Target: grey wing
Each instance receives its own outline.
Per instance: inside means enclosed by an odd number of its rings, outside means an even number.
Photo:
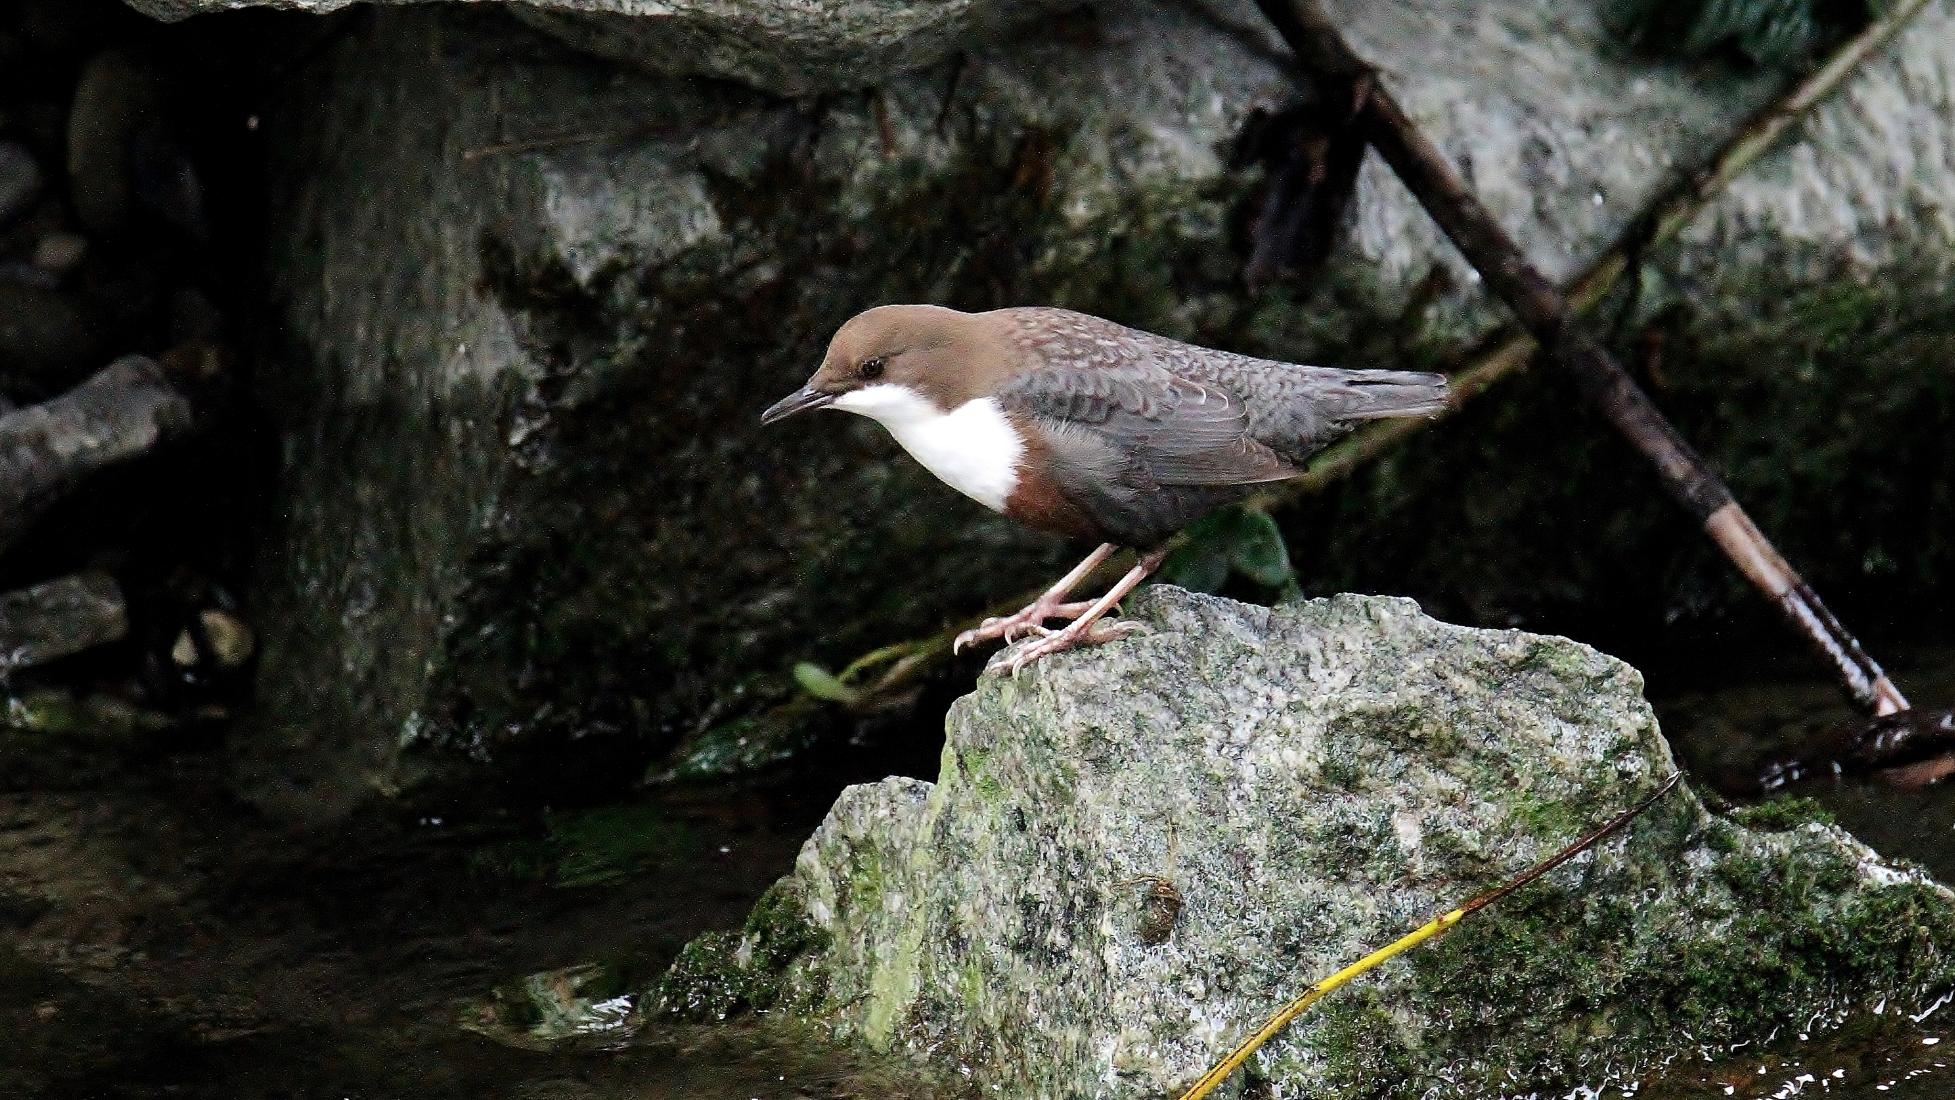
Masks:
[[[1362,420],[1433,415],[1446,407],[1448,396],[1445,376],[1421,372],[1341,369],[1277,362],[1187,344],[1088,315],[1050,307],[1023,307],[1008,311],[1017,318],[1027,343],[1076,363],[1112,370],[1125,363],[1146,362],[1192,384],[1225,389],[1247,403],[1247,433],[1290,461],[1299,462],[1346,433]]]
[[[1153,545],[1213,508],[1246,495],[1246,487],[1293,477],[1299,471],[1248,433],[1247,413],[1240,399],[1223,388],[1182,378],[1155,364],[1144,362],[1076,369],[1034,369],[997,396],[1006,409],[1031,419],[1042,431],[1060,489],[1085,509],[1118,541],[1134,545]]]

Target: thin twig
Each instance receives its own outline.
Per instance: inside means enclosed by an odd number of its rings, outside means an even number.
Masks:
[[[1317,80],[1346,86],[1360,107],[1357,120],[1372,145],[1481,276],[1486,286],[1514,312],[1523,326],[1554,353],[1549,360],[1568,373],[1585,396],[1650,461],[1672,497],[1703,524],[1707,533],[1750,581],[1772,599],[1795,629],[1807,638],[1834,669],[1849,697],[1866,712],[1879,717],[1908,709],[1906,700],[1874,661],[1749,518],[1724,484],[1606,349],[1580,325],[1573,304],[1527,257],[1437,146],[1424,135],[1370,65],[1351,50],[1337,26],[1314,0],[1257,0],[1260,7]]]
[[[1600,827],[1508,881],[1435,918],[1387,946],[1376,951],[1320,981],[1273,1014],[1266,1022],[1182,1093],[1179,1100],[1203,1100],[1265,1043],[1279,1034],[1301,1014],[1330,993],[1394,957],[1447,932],[1466,917],[1523,888],[1627,825],[1679,784],[1680,774],[1672,774],[1659,788]]]
[[[473,162],[480,159],[520,153],[533,152],[615,140],[623,136],[624,131],[591,131],[543,136],[474,147],[462,151],[461,159],[466,162]]]
[[[611,144],[620,146],[687,137],[697,131],[684,125],[665,123],[642,123],[612,129],[558,133],[504,141],[461,150],[460,159],[467,164],[481,159],[596,144]],[[756,114],[754,109],[739,109],[716,122],[722,124]]]

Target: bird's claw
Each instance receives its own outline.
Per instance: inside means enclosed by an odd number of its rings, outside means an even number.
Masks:
[[[1049,635],[1054,632],[1042,624],[1044,619],[1057,617],[1076,618],[1090,605],[1085,602],[1067,604],[1041,600],[1012,615],[987,617],[976,626],[957,634],[952,643],[953,655],[957,654],[967,647],[995,639],[1001,639],[1010,644],[1032,635]]]
[[[1074,623],[1058,630],[1035,626],[1040,636],[1000,651],[987,663],[986,671],[1003,669],[1015,678],[1024,667],[1049,655],[1078,647],[1101,644],[1134,634],[1151,633],[1151,629],[1144,624],[1133,621],[1110,621],[1102,620],[1089,623]]]

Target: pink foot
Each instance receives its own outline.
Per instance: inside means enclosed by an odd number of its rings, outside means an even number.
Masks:
[[[1052,654],[1075,648],[1101,644],[1133,634],[1150,632],[1148,627],[1138,621],[1077,620],[1057,632],[1040,628],[1041,636],[1000,652],[987,665],[987,671],[1002,667],[1015,677],[1023,667]]]
[[[1093,601],[1064,602],[1043,597],[1018,612],[1008,616],[986,618],[977,627],[961,632],[953,642],[953,653],[959,652],[965,647],[996,639],[1011,642],[1028,635],[1043,632],[1045,620],[1057,618],[1076,620],[1093,607]]]

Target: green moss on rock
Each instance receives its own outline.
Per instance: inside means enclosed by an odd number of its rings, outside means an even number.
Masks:
[[[1345,596],[1270,610],[1157,588],[1136,603],[1152,634],[1042,663],[1018,679],[988,678],[954,708],[939,782],[893,781],[846,790],[782,886],[819,936],[803,952],[756,951],[754,934],[705,937],[674,974],[734,972],[693,1001],[726,1012],[760,995],[844,1036],[968,1072],[979,1088],[1012,1095],[1150,1097],[1173,1093],[1302,987],[1547,855],[1652,787],[1675,768],[1630,668],[1565,639],[1444,626],[1406,601]],[[1955,980],[1955,896],[1914,869],[1888,864],[1833,825],[1771,817],[1764,829],[1710,813],[1683,788],[1593,851],[1316,1007],[1258,1055],[1251,1068],[1268,1095],[1349,1099],[1497,1096],[1517,1078],[1539,1088],[1574,1087],[1707,1046],[1755,1042],[1815,1011],[1911,999]],[[1149,932],[1137,899],[1171,889],[1176,903],[1166,936]],[[777,986],[750,993],[754,954],[768,954]]]
[[[655,1010],[671,1018],[699,1021],[723,1019],[734,1013],[768,1011],[782,999],[787,968],[802,956],[820,953],[828,944],[828,934],[811,920],[795,886],[785,879],[768,890],[756,904],[740,932],[711,932],[688,943],[657,986]],[[804,999],[819,990],[819,985],[804,985],[800,991]]]
[[[1749,829],[1772,832],[1786,831],[1811,823],[1830,825],[1835,823],[1834,814],[1816,800],[1801,796],[1790,796],[1735,808],[1730,815],[1733,820]]]

